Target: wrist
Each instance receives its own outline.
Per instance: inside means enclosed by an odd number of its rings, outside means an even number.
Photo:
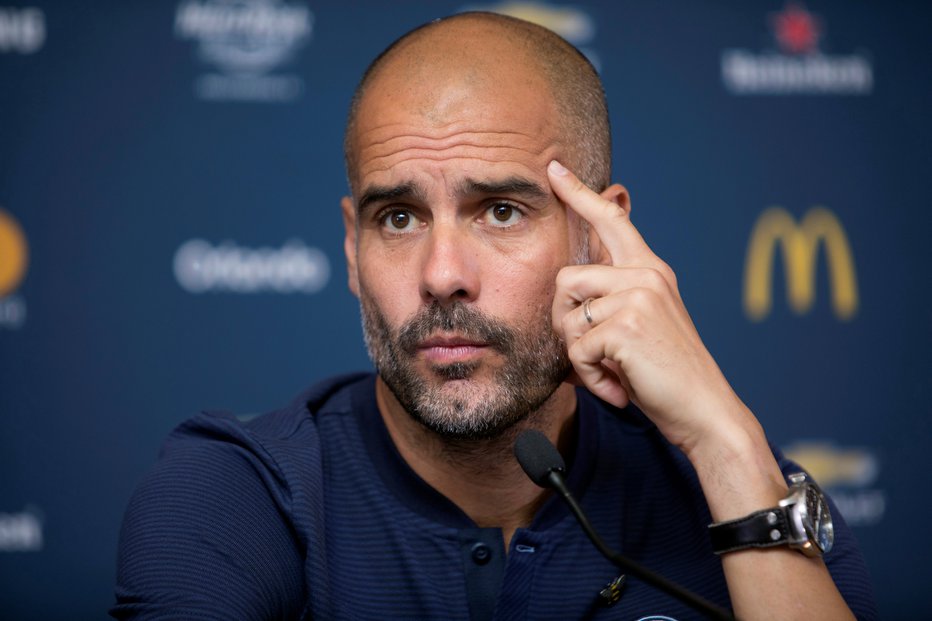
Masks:
[[[686,453],[697,473],[713,519],[717,522],[739,518],[755,511],[774,506],[786,495],[788,488],[760,425],[748,411],[743,424],[728,426],[723,425],[712,433],[707,434]]]

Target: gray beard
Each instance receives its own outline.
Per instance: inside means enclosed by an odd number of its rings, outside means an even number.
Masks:
[[[549,313],[542,312],[540,321],[525,330],[517,330],[458,301],[446,308],[436,302],[426,307],[394,333],[380,310],[366,295],[361,295],[363,332],[369,355],[379,374],[404,409],[423,426],[445,439],[453,441],[484,440],[497,437],[541,408],[568,375],[571,365],[562,342],[551,327]],[[478,361],[432,364],[429,368],[430,377],[422,377],[414,366],[419,344],[439,331],[454,332],[460,336],[481,341],[498,351],[506,362],[487,385],[470,384],[455,392],[443,390],[447,381],[469,380],[483,364]]]

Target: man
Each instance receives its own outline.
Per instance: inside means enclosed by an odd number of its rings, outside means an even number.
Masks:
[[[610,182],[608,115],[597,75],[579,53],[548,30],[518,20],[487,14],[466,14],[429,24],[403,37],[373,63],[356,91],[347,128],[345,150],[352,197],[342,201],[350,289],[360,298],[366,343],[379,375],[339,378],[314,387],[289,407],[242,425],[226,415],[201,416],[179,427],[129,506],[122,535],[115,616],[122,618],[452,618],[457,619],[696,618],[698,613],[638,580],[631,579],[611,607],[598,594],[619,572],[594,549],[558,500],[528,480],[511,453],[515,438],[524,429],[542,430],[569,460],[569,483],[610,545],[746,619],[874,617],[864,564],[846,526],[838,521],[835,548],[823,559],[783,546],[713,551],[707,525],[739,520],[777,506],[789,491],[784,475],[799,469],[775,457],[758,422],[730,387],[701,341],[680,298],[672,270],[652,253],[631,222],[627,190]]]

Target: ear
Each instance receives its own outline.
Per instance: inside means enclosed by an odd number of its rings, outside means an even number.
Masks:
[[[629,195],[626,189],[620,184],[616,183],[611,185],[600,193],[600,196],[617,204],[623,210],[626,215],[630,216],[631,207]]]
[[[358,298],[359,296],[359,284],[357,264],[357,243],[356,212],[354,203],[351,197],[345,195],[341,200],[341,206],[345,230],[344,249],[347,264],[348,278],[348,286],[352,293]]]
[[[616,204],[622,211],[625,215],[630,216],[631,210],[630,198],[628,192],[621,184],[615,183],[608,187],[600,193],[601,197]],[[611,265],[611,256],[602,244],[594,227],[589,226],[589,235],[590,261],[598,264]]]

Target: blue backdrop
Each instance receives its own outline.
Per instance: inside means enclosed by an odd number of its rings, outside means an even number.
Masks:
[[[357,303],[347,291],[338,200],[346,191],[341,151],[342,126],[352,89],[368,62],[399,34],[431,18],[469,8],[490,8],[533,18],[565,35],[595,61],[604,78],[612,112],[616,157],[614,172],[634,196],[634,221],[657,253],[673,265],[697,327],[737,391],[761,419],[771,439],[797,457],[830,489],[862,542],[885,619],[932,616],[924,563],[932,554],[932,542],[920,529],[929,508],[930,432],[930,229],[932,9],[921,3],[765,0],[725,4],[709,1],[462,4],[456,1],[375,3],[302,0],[182,0],[84,3],[36,0],[0,6],[0,617],[6,619],[99,618],[111,602],[117,534],[125,502],[169,430],[200,408],[228,408],[244,415],[269,410],[323,375],[369,367],[360,335]]]

